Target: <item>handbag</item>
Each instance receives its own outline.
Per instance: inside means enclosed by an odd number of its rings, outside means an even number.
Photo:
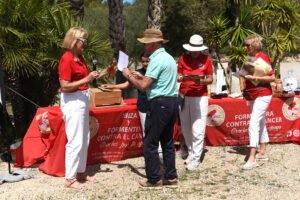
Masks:
[[[259,93],[259,90],[255,89],[248,89],[244,90],[242,94],[243,96],[246,100],[254,100],[258,97]]]
[[[245,99],[248,100],[255,100],[260,94],[260,90],[269,86],[268,82],[267,84],[260,85],[258,88],[249,89],[245,89],[242,94]]]

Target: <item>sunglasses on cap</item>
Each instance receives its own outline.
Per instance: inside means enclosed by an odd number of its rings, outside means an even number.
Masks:
[[[83,42],[83,43],[87,43],[87,39],[81,38],[76,38],[79,40]]]

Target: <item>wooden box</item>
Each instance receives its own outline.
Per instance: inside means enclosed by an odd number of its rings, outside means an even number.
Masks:
[[[109,91],[104,91],[100,89],[96,88],[91,88],[90,91],[90,103],[89,107],[92,109],[103,108],[120,106],[124,106],[123,105],[122,93],[120,89],[113,89]]]

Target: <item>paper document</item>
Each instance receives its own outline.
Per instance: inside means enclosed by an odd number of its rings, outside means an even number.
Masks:
[[[122,72],[124,68],[126,68],[128,64],[128,62],[129,56],[123,52],[121,51],[119,51],[119,56],[118,63],[117,68],[118,66],[118,70]]]

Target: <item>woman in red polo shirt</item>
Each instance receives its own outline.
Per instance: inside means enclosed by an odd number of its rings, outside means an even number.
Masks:
[[[178,64],[178,81],[181,82],[179,94],[184,96],[184,104],[180,111],[181,127],[188,150],[188,156],[185,162],[187,165],[186,170],[196,170],[200,163],[200,158],[202,153],[205,133],[208,106],[207,85],[212,83],[213,79],[213,72],[211,60],[208,56],[201,52],[209,48],[203,45],[203,38],[199,35],[194,35],[190,37],[189,44],[184,44],[183,47],[190,53],[182,55]]]
[[[272,95],[272,90],[269,82],[273,82],[275,79],[274,72],[272,69],[267,75],[260,77],[249,75],[245,75],[245,88],[244,93],[248,94],[248,98],[251,111],[251,115],[250,119],[248,133],[249,131],[250,150],[250,154],[247,163],[243,165],[243,169],[250,169],[254,168],[258,166],[255,160],[268,160],[268,157],[266,155],[266,145],[269,141],[269,139],[266,126],[265,113],[271,101]],[[262,44],[260,36],[255,34],[246,38],[244,45],[246,51],[248,55],[255,58],[256,60],[261,59],[266,63],[271,66],[268,56],[261,52]],[[255,155],[259,142],[260,144],[260,149],[259,154]]]
[[[63,47],[67,49],[67,50],[62,57],[59,64],[59,74],[61,90],[61,96],[60,103],[63,114],[63,118],[65,122],[66,133],[68,141],[66,145],[65,160],[65,186],[81,190],[87,187],[76,180],[83,180],[91,182],[96,182],[97,180],[93,177],[88,176],[85,172],[86,167],[87,153],[89,142],[89,96],[88,83],[92,82],[95,79],[99,79],[107,74],[107,70],[103,70],[100,75],[95,71],[89,72],[89,71],[81,54],[87,44],[87,33],[85,29],[76,27],[72,27],[67,33],[63,42]]]

